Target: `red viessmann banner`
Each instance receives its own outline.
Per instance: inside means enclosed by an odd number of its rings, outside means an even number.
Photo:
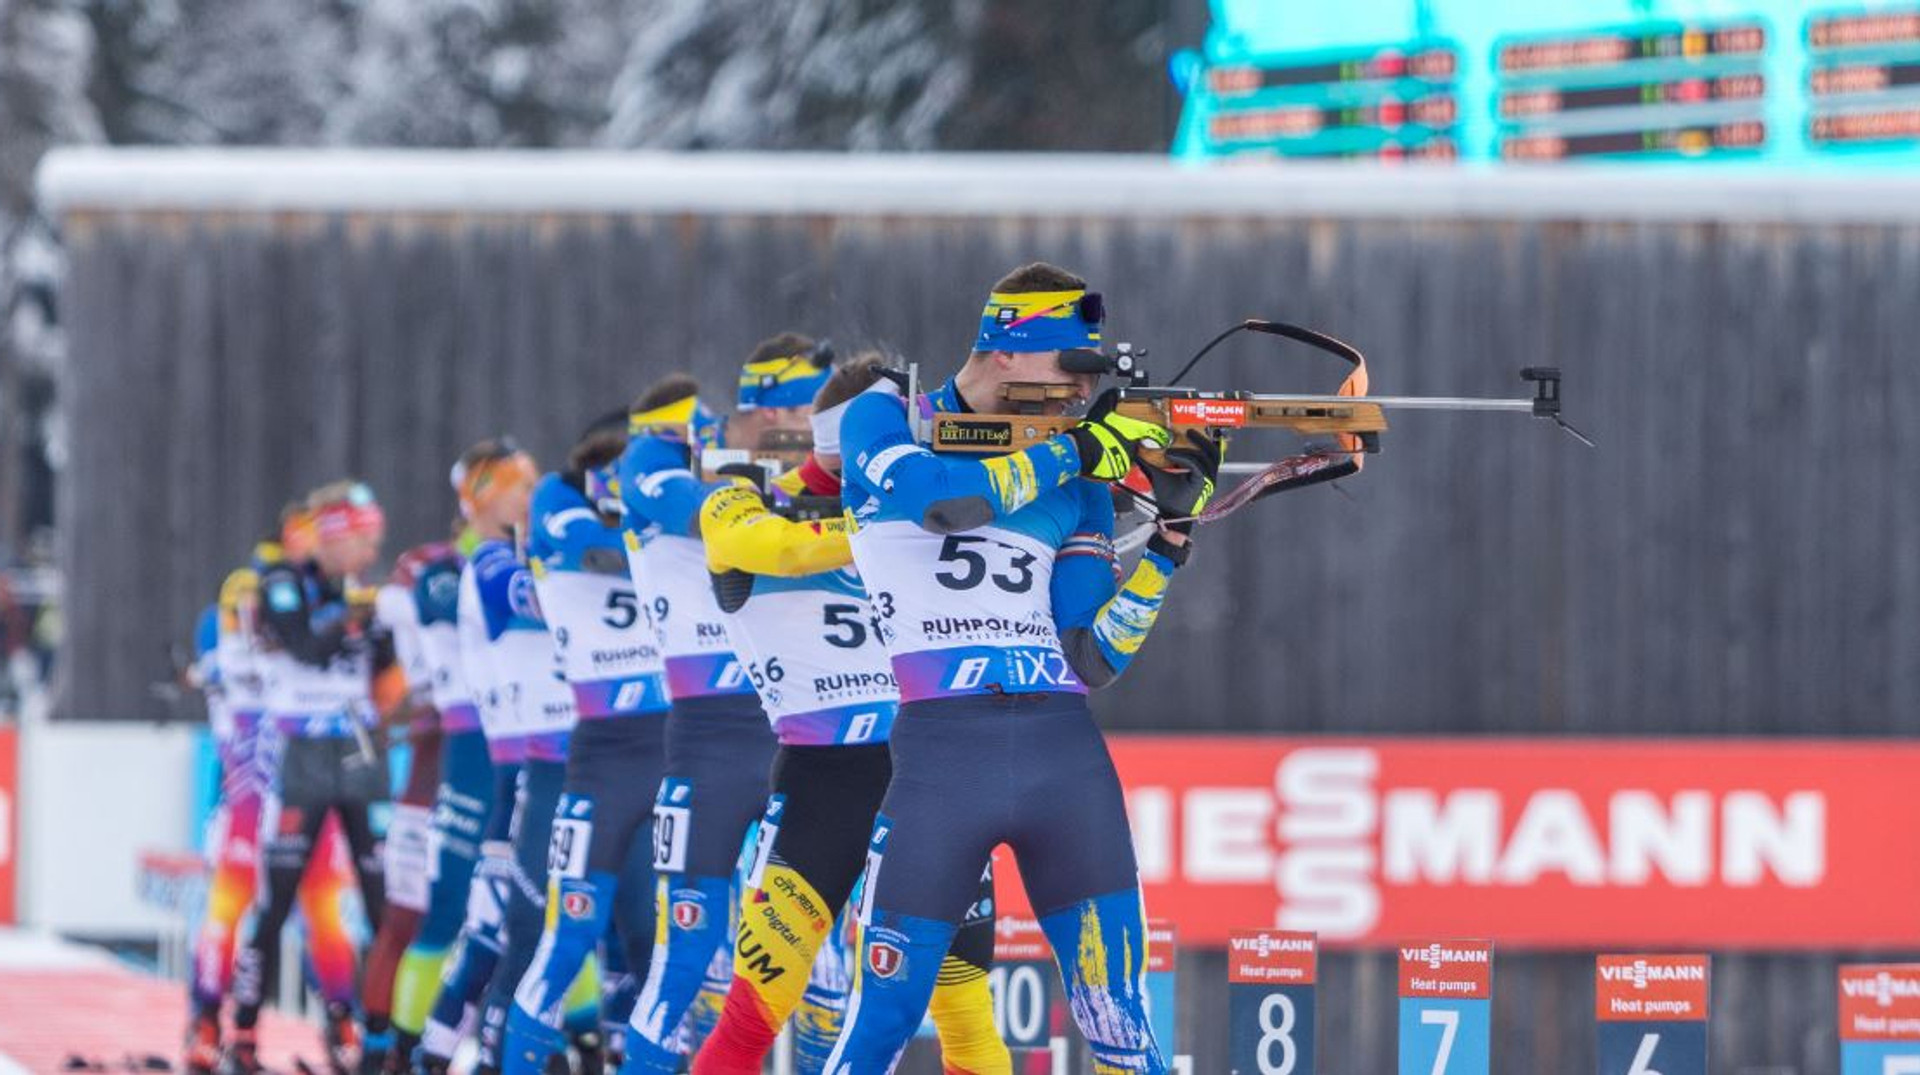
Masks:
[[[13,924],[16,916],[17,855],[18,769],[17,763],[18,741],[17,727],[10,725],[0,725],[0,926]]]
[[[1232,930],[1264,927],[1316,931],[1327,944],[1373,946],[1421,936],[1483,936],[1506,948],[1816,948],[1920,945],[1920,745],[1896,741],[1537,739],[1332,740],[1283,738],[1114,736],[1110,746],[1125,785],[1149,914],[1176,922],[1183,946],[1223,946]],[[1001,911],[1028,913],[1003,847]]]

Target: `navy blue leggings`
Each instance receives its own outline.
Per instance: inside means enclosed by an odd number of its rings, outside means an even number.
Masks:
[[[581,722],[575,733],[567,770],[566,795],[590,800],[592,819],[585,865],[588,875],[607,875],[615,879],[612,917],[620,935],[628,968],[641,974],[649,964],[653,945],[655,892],[652,862],[652,825],[654,800],[665,765],[665,714]]]
[[[868,853],[878,861],[861,933],[860,978],[829,1071],[886,1072],[926,1011],[940,966],[975,891],[981,863],[1002,842],[1013,850],[1029,897],[1059,963],[1075,1019],[1091,1047],[1096,1071],[1166,1072],[1145,1011],[1145,918],[1121,784],[1083,695],[1041,694],[953,698],[903,704],[892,730],[893,774]]]
[[[1137,887],[1137,872],[1121,786],[1101,734],[1082,695],[1028,694],[938,699],[903,705],[891,735],[892,779],[880,811],[892,824],[872,905],[900,914],[958,924],[976,892],[981,865],[1000,843],[1014,851],[1033,909],[1041,917],[1094,896]]]
[[[770,768],[777,743],[755,695],[675,700],[667,727],[667,774],[656,803],[655,864],[665,882],[666,944],[656,946],[631,1020],[622,1075],[663,1075],[678,1069],[681,1047],[675,1036],[701,988],[715,955],[731,943],[732,881],[746,835],[765,810]]]
[[[438,852],[429,906],[412,947],[424,950],[442,951],[454,942],[464,919],[470,882],[494,796],[494,773],[483,734],[476,730],[445,735],[442,746],[441,779],[434,808],[433,822]]]
[[[529,759],[524,765],[512,820],[512,838],[515,875],[505,910],[505,944],[486,993],[480,1028],[480,1063],[490,1067],[498,1067],[507,1013],[512,1006],[514,993],[534,956],[542,933],[549,855],[554,817],[565,782],[566,762]]]
[[[632,976],[648,967],[655,937],[651,825],[654,798],[664,764],[665,713],[653,713],[581,722],[572,736],[564,788],[553,825],[549,900],[557,893],[560,905],[545,920],[543,937],[515,995],[515,1009],[508,1017],[502,1067],[507,1075],[541,1072],[565,1043],[560,1031],[564,998],[586,960],[609,934],[609,922],[616,926],[602,981],[608,997],[605,1016],[616,1028],[625,1027],[638,986]],[[612,947],[619,947],[621,959],[612,958]]]

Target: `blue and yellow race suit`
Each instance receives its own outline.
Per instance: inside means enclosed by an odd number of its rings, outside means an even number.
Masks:
[[[437,996],[444,963],[459,933],[494,794],[494,774],[475,699],[460,659],[457,631],[458,602],[464,559],[451,544],[441,554],[424,562],[413,576],[409,596],[418,622],[416,643],[430,680],[428,694],[441,721],[440,776],[431,815],[428,903],[418,932],[402,957],[395,978],[392,1020],[407,1047],[418,1040]]]
[[[821,1072],[840,1028],[847,983],[841,959],[817,961],[823,950],[837,956],[836,922],[862,872],[869,833],[892,771],[887,746],[899,698],[868,595],[852,562],[849,520],[840,512],[838,495],[801,497],[815,521],[788,519],[777,509],[792,495],[804,492],[794,472],[765,494],[745,481],[710,493],[702,508],[701,526],[716,593],[728,618],[729,635],[748,667],[781,745],[773,766],[773,789],[742,895],[733,977],[721,1022],[693,1062],[695,1075],[754,1075],[791,1014],[797,1070]],[[945,960],[933,1006],[947,1072],[1002,1075],[1012,1070],[1009,1054],[995,1033],[987,976],[992,954],[991,878],[987,876],[983,914],[968,923]]]
[[[671,706],[667,729],[666,773],[656,798],[654,868],[659,877],[658,924],[646,980],[630,1021],[623,1075],[674,1071],[700,1031],[688,1019],[711,965],[725,962],[730,932],[733,877],[746,834],[763,811],[774,741],[747,672],[731,648],[723,617],[707,579],[706,558],[698,527],[699,508],[712,488],[692,475],[688,445],[667,437],[645,434],[634,437],[618,463],[618,486],[627,511],[629,557],[638,593],[651,613],[665,663]]]
[[[535,489],[530,554],[540,604],[579,713],[553,828],[544,930],[537,953],[519,985],[509,1023],[502,1068],[509,1075],[543,1072],[547,1058],[564,1047],[562,999],[612,923],[617,927],[623,959],[609,959],[609,966],[643,969],[650,963],[654,934],[651,822],[654,796],[663,772],[667,702],[665,669],[657,639],[632,583],[622,527],[604,520],[587,497],[584,473],[566,472],[545,477]],[[624,1031],[635,993],[610,983],[607,1019],[610,1029]]]
[[[532,575],[509,542],[493,538],[477,545],[461,575],[456,629],[464,670],[480,704],[480,717],[496,766],[495,805],[470,895],[467,918],[421,1044],[427,1057],[448,1060],[479,1007],[482,1061],[495,1064],[512,992],[532,955],[539,936],[552,814],[564,776],[566,745],[576,718],[573,697],[555,667],[552,641],[538,607]]]
[[[458,555],[451,545],[436,541],[403,552],[374,597],[375,619],[391,640],[396,662],[384,682],[376,682],[375,701],[389,727],[404,718],[407,772],[389,818],[383,847],[386,911],[367,954],[361,977],[360,1000],[366,1027],[362,1054],[369,1064],[390,1054],[397,1041],[392,1025],[402,963],[429,910],[433,893],[433,810],[440,781],[443,741],[440,718],[433,696],[435,673],[425,638],[425,622],[417,597],[422,576],[436,570],[445,581],[442,587],[450,597],[457,592]],[[416,1012],[424,1017],[424,1004]]]
[[[951,381],[922,402],[869,393],[851,403],[841,427],[848,500],[857,522],[852,551],[874,601],[903,700],[893,733],[893,777],[871,839],[854,1003],[828,1070],[836,1075],[885,1073],[925,1011],[981,862],[1000,842],[1010,845],[1066,982],[1072,1013],[1090,1044],[1098,1072],[1165,1072],[1145,1011],[1146,928],[1122,789],[1084,695],[1120,675],[1154,623],[1176,563],[1149,551],[1123,585],[1117,584],[1111,540],[1115,516],[1109,486],[1079,478],[1080,460],[1071,438],[1059,436],[1020,452],[989,458],[940,456],[914,442],[906,408],[966,409]]]
[[[574,693],[557,662],[553,636],[539,602],[536,564],[553,549],[548,524],[556,513],[570,507],[560,475],[549,473],[537,482],[532,495],[526,563],[514,563],[511,575],[479,578],[483,610],[505,623],[499,639],[514,637],[515,669],[513,681],[521,691],[520,710],[539,723],[529,736],[510,828],[515,874],[505,914],[505,940],[501,960],[488,987],[480,1025],[480,1059],[489,1066],[502,1066],[506,1023],[516,990],[533,962],[543,933],[549,860],[555,813],[563,790],[572,734],[579,715]],[[585,1021],[586,1029],[598,1029],[597,998]],[[581,984],[589,995],[597,993],[597,983]]]

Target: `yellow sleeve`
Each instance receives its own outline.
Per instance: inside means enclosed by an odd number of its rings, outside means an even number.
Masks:
[[[800,496],[806,492],[806,486],[799,469],[795,468],[783,472],[772,480],[771,485],[791,496]]]
[[[223,581],[217,601],[222,630],[238,631],[242,613],[257,600],[258,575],[250,566],[233,570]]]
[[[815,522],[794,522],[769,511],[759,492],[744,482],[713,491],[701,506],[700,523],[709,569],[716,572],[731,570],[780,577],[796,577],[838,569],[851,563],[849,520],[845,517]]]

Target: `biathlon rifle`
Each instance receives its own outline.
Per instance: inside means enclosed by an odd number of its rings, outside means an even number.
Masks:
[[[1562,418],[1561,371],[1554,367],[1525,367],[1519,375],[1535,389],[1532,397],[1502,398],[1371,396],[1365,356],[1354,346],[1322,332],[1285,322],[1249,319],[1227,328],[1198,350],[1171,380],[1177,385],[1206,354],[1231,336],[1244,331],[1289,338],[1348,362],[1350,370],[1333,394],[1275,394],[1152,386],[1143,349],[1123,342],[1111,354],[1090,350],[1063,351],[1059,364],[1065,372],[1116,375],[1127,382],[1118,389],[1117,412],[1168,428],[1177,447],[1189,429],[1225,439],[1242,429],[1271,428],[1331,439],[1271,463],[1227,463],[1222,472],[1249,476],[1243,484],[1214,500],[1197,519],[1209,523],[1272,493],[1335,480],[1359,472],[1367,455],[1378,452],[1388,410],[1499,411],[1548,419],[1590,448],[1594,443]],[[917,440],[944,452],[994,454],[1018,451],[1067,430],[1080,420],[1074,416],[1043,414],[1048,403],[1075,397],[1078,390],[1069,385],[1018,382],[1004,386],[1002,395],[1011,413],[936,413],[923,406],[913,408]],[[1147,464],[1165,465],[1164,451],[1147,447],[1140,455]],[[916,368],[908,398],[919,399]]]

